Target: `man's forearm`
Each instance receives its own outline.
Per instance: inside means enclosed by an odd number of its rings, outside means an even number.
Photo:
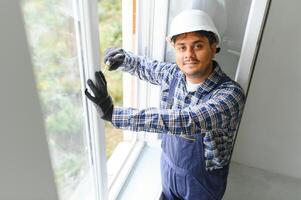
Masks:
[[[160,85],[162,81],[164,75],[169,74],[171,74],[173,70],[176,66],[174,64],[170,63],[166,63],[148,59],[144,57],[135,55],[130,52],[125,52],[125,58],[123,64],[122,64],[120,69],[138,77],[139,77],[139,79],[147,81],[152,83],[153,84]]]

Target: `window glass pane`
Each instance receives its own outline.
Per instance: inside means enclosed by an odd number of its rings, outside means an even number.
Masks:
[[[74,16],[74,5],[72,0],[24,0],[22,5],[28,37],[31,48],[36,81],[44,116],[46,130],[55,178],[59,195],[61,200],[89,200],[94,199],[93,184],[89,162],[88,147],[86,139],[85,124],[81,88],[81,84],[79,69],[79,58],[77,52],[77,42],[75,26],[76,22]]]
[[[177,1],[171,1],[169,11],[170,9],[169,15],[168,26],[174,16],[175,16],[185,9],[189,9],[191,8],[204,10],[206,12],[211,16],[218,30],[221,37],[221,51],[217,54],[216,59],[219,63],[222,68],[230,77],[234,79],[239,59],[246,26],[250,7],[252,0],[240,1],[212,0],[181,0]],[[170,61],[174,61],[174,53],[171,45],[167,44],[165,60]]]

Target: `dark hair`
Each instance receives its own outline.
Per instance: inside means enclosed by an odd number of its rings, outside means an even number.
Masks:
[[[201,31],[196,31],[194,32],[202,36],[207,37],[208,40],[210,45],[214,44],[212,43],[217,43],[217,39],[218,40],[216,35],[213,32],[209,31],[199,30]],[[171,42],[175,44],[176,40],[176,39],[179,35],[183,35],[181,34],[177,35],[176,35],[171,38]],[[216,51],[217,54],[220,50],[220,47],[218,47]]]

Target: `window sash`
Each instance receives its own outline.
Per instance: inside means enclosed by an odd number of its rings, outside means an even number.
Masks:
[[[99,60],[99,45],[97,7],[97,0],[91,0],[87,1],[83,0],[73,0],[75,6],[77,4],[77,13],[78,11],[79,22],[76,28],[77,32],[77,36],[79,39],[77,49],[80,58],[81,84],[82,88],[86,88],[86,82],[88,78],[94,79],[94,73],[100,65]],[[82,91],[84,107],[84,111],[86,122],[87,134],[87,140],[90,146],[89,150],[93,172],[95,193],[96,199],[104,200],[108,199],[107,172],[106,163],[105,146],[104,123],[98,116],[92,104],[85,98],[84,89]]]

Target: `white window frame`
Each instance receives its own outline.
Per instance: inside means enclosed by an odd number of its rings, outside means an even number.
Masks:
[[[264,28],[266,22],[269,9],[272,0],[252,0],[245,32],[244,38],[241,51],[240,57],[237,68],[235,76],[235,81],[237,81],[245,91],[246,97],[248,96],[248,92],[257,58]],[[234,147],[231,151],[234,152],[238,131],[239,133],[240,121],[234,137]],[[232,159],[232,152],[230,160]]]
[[[99,62],[99,43],[98,28],[97,5],[97,0],[91,0],[87,1],[81,0],[73,0],[73,5],[77,5],[77,11],[80,23],[76,26],[77,36],[79,38],[78,50],[80,67],[81,79],[81,84],[82,88],[86,88],[86,82],[88,78],[94,79],[94,72],[98,70]],[[88,141],[90,158],[90,163],[93,170],[94,188],[96,199],[104,200],[108,199],[107,175],[106,162],[105,148],[104,125],[103,121],[97,116],[97,113],[90,102],[86,99],[83,90],[82,92],[86,124],[86,128],[87,136],[86,140]]]
[[[247,23],[243,42],[242,46],[241,53],[236,72],[235,79],[242,87],[247,95],[254,67],[256,63],[257,56],[262,36],[263,31],[267,17],[268,11],[271,1],[272,0],[252,0],[250,9]]]

